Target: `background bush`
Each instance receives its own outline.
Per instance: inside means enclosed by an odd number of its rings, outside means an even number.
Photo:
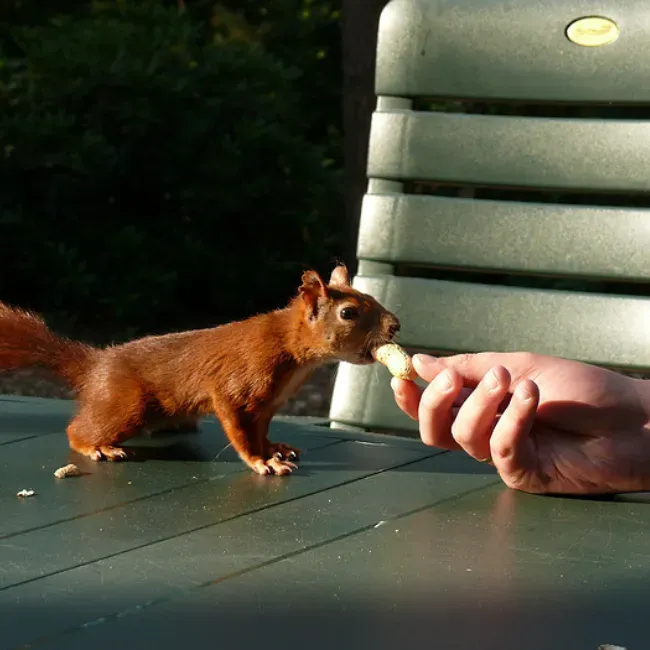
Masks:
[[[193,12],[157,2],[91,4],[68,1],[60,14],[50,1],[37,16],[35,11],[14,15],[0,35],[0,299],[39,309],[63,330],[87,330],[113,338],[220,322],[281,305],[295,291],[302,269],[313,265],[326,272],[338,252],[342,221],[338,152],[339,128],[330,108],[316,103],[314,71],[332,64],[337,58],[318,48],[317,25],[329,25],[335,16],[330,9],[305,16],[297,12],[287,31],[311,33],[291,52],[278,29],[272,30],[259,7],[249,12],[199,3]],[[302,51],[303,67],[293,64]]]

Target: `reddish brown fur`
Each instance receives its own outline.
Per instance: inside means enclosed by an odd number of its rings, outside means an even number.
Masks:
[[[68,381],[76,392],[79,408],[66,430],[71,448],[96,460],[126,458],[126,452],[117,445],[145,429],[154,430],[195,426],[198,417],[214,412],[243,462],[260,474],[286,474],[296,467],[288,458],[298,457],[298,450],[268,440],[268,426],[274,414],[319,365],[337,360],[360,364],[373,363],[371,348],[392,338],[399,329],[399,320],[370,296],[351,288],[346,267],[342,265],[335,268],[327,286],[315,271],[305,272],[298,293],[285,308],[212,328],[140,338],[124,344],[100,349],[56,336],[37,315],[0,304],[0,370],[37,365],[46,366]],[[356,318],[343,319],[342,308],[356,308]]]
[[[75,387],[81,386],[89,370],[97,350],[85,344],[60,337],[51,332],[39,316],[23,309],[9,307],[0,301],[0,370],[16,369],[28,366],[42,366],[51,370]]]

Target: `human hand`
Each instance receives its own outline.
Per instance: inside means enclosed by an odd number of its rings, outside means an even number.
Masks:
[[[594,494],[644,491],[650,489],[650,382],[631,378],[602,368],[574,361],[528,353],[477,353],[438,358],[414,354],[413,365],[419,376],[430,384],[423,390],[413,382],[392,378],[393,393],[398,406],[419,424],[420,435],[425,444],[449,450],[463,450],[478,460],[490,459],[504,482],[511,488],[533,493]]]

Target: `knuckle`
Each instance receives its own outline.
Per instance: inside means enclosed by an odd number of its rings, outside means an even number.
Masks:
[[[518,373],[519,377],[524,378],[534,373],[538,365],[539,358],[537,354],[530,352],[517,352],[517,359]]]
[[[534,353],[528,351],[518,352],[519,359],[523,366],[530,366],[534,365],[537,355]]]
[[[509,442],[504,441],[500,440],[492,440],[490,446],[491,454],[494,459],[501,460],[506,460],[511,459],[514,453],[514,449],[513,445]]]
[[[452,363],[454,367],[460,370],[467,367],[471,365],[472,360],[475,355],[468,353],[461,353],[448,358],[451,364]]]
[[[520,476],[516,474],[510,473],[502,473],[501,477],[505,485],[509,488],[514,490],[518,490],[522,489],[527,486],[525,480]]]
[[[420,412],[425,411],[430,411],[438,406],[439,400],[438,396],[432,391],[427,389],[423,393],[420,401],[419,408]]]
[[[445,403],[445,395],[438,392],[433,384],[431,384],[423,391],[420,402],[420,408],[430,411],[438,408],[441,404]]]
[[[464,427],[460,426],[457,422],[453,422],[451,429],[452,436],[457,443],[463,448],[467,447],[471,445],[474,437],[468,427]]]

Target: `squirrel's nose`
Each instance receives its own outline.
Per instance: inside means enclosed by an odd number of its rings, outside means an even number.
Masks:
[[[401,327],[399,320],[397,318],[393,318],[388,327],[388,333],[391,339],[400,331]]]

